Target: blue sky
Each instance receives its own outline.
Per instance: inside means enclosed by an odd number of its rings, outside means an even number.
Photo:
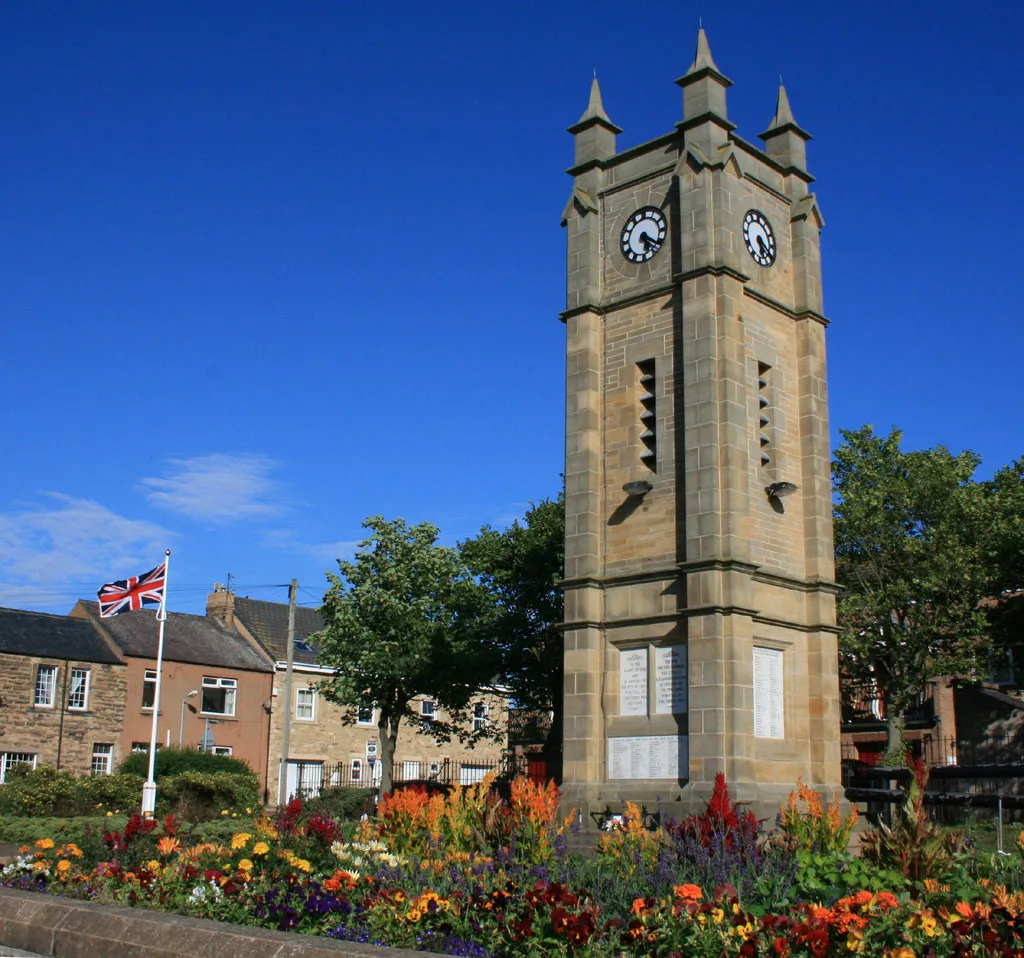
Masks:
[[[433,521],[449,543],[520,515],[528,502],[556,493],[563,457],[564,237],[558,219],[570,189],[571,138],[564,130],[582,114],[595,68],[622,149],[667,132],[682,114],[675,83],[691,62],[701,15],[719,68],[732,79],[728,109],[741,137],[754,140],[771,118],[781,72],[798,122],[813,134],[808,160],[827,225],[822,236],[832,428],[903,427],[907,447],[973,448],[984,457],[983,475],[1021,455],[1022,324],[1019,297],[1024,191],[1020,187],[1023,6],[1017,3],[786,4],[590,3],[62,2],[35,0],[0,7],[0,324],[3,332],[0,605],[64,612],[107,580],[142,572],[172,548],[171,608],[199,612],[210,585],[231,575],[239,593],[285,602],[288,579],[300,579],[300,602],[316,605],[335,556],[350,552],[367,514]]]

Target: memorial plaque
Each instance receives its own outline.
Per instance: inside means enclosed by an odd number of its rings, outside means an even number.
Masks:
[[[620,715],[648,715],[647,655],[647,648],[622,650],[620,654]]]
[[[783,660],[783,652],[779,650],[755,647],[753,651],[754,655],[754,733],[756,737],[784,739]]]
[[[683,777],[688,777],[688,738],[684,735],[674,736],[648,736],[612,737],[608,739],[608,779],[673,779],[678,780],[682,771]]]
[[[655,648],[655,686],[656,714],[685,714],[688,706],[687,649],[685,645],[661,647]]]

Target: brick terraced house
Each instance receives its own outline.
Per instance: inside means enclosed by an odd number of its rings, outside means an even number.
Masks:
[[[265,786],[266,757],[270,720],[273,663],[255,644],[208,617],[170,612],[167,617],[158,737],[159,744],[194,748],[204,744],[209,750],[245,760]],[[100,619],[96,602],[79,601],[70,616],[87,621],[119,651],[125,662],[126,694],[119,740],[122,753],[149,748],[155,687],[158,623],[154,611],[145,609]]]
[[[372,707],[360,711],[354,724],[342,724],[346,710],[325,700],[316,686],[334,670],[319,665],[316,650],[307,637],[324,627],[317,611],[299,606],[296,610],[291,703],[285,701],[288,605],[239,597],[220,588],[207,598],[207,614],[225,627],[258,644],[275,663],[266,778],[271,803],[277,799],[285,707],[291,709],[286,794],[315,794],[323,786],[334,784],[372,786],[379,777],[377,713]],[[505,738],[482,740],[473,749],[456,741],[439,744],[429,733],[429,722],[437,716],[435,703],[422,697],[413,704],[422,717],[419,723],[402,722],[395,757],[395,781],[430,779],[453,779],[466,784],[483,779],[486,772],[502,761],[506,746]],[[507,729],[507,703],[498,696],[482,696],[474,706],[473,724],[477,729],[493,722]]]
[[[0,783],[14,766],[46,764],[77,773],[110,774],[121,760],[125,750],[122,737],[128,670],[113,647],[89,622],[58,615],[0,608]]]

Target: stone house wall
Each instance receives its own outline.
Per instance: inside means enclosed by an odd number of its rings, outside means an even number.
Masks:
[[[36,755],[36,765],[53,765],[82,775],[90,771],[94,746],[100,744],[112,745],[111,766],[115,771],[124,754],[121,742],[127,684],[127,670],[123,665],[101,664],[81,661],[0,653],[0,752]],[[89,670],[89,689],[85,710],[68,709],[66,685],[72,669]],[[56,667],[56,684],[53,707],[33,705],[37,673],[40,666]]]

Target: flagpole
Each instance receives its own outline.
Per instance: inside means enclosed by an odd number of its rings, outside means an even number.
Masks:
[[[157,616],[159,624],[156,675],[147,780],[144,784],[142,796],[142,816],[148,819],[154,816],[156,804],[155,762],[158,732],[162,674],[162,665],[166,616],[167,578],[171,550],[165,550],[164,577],[164,586]]]

